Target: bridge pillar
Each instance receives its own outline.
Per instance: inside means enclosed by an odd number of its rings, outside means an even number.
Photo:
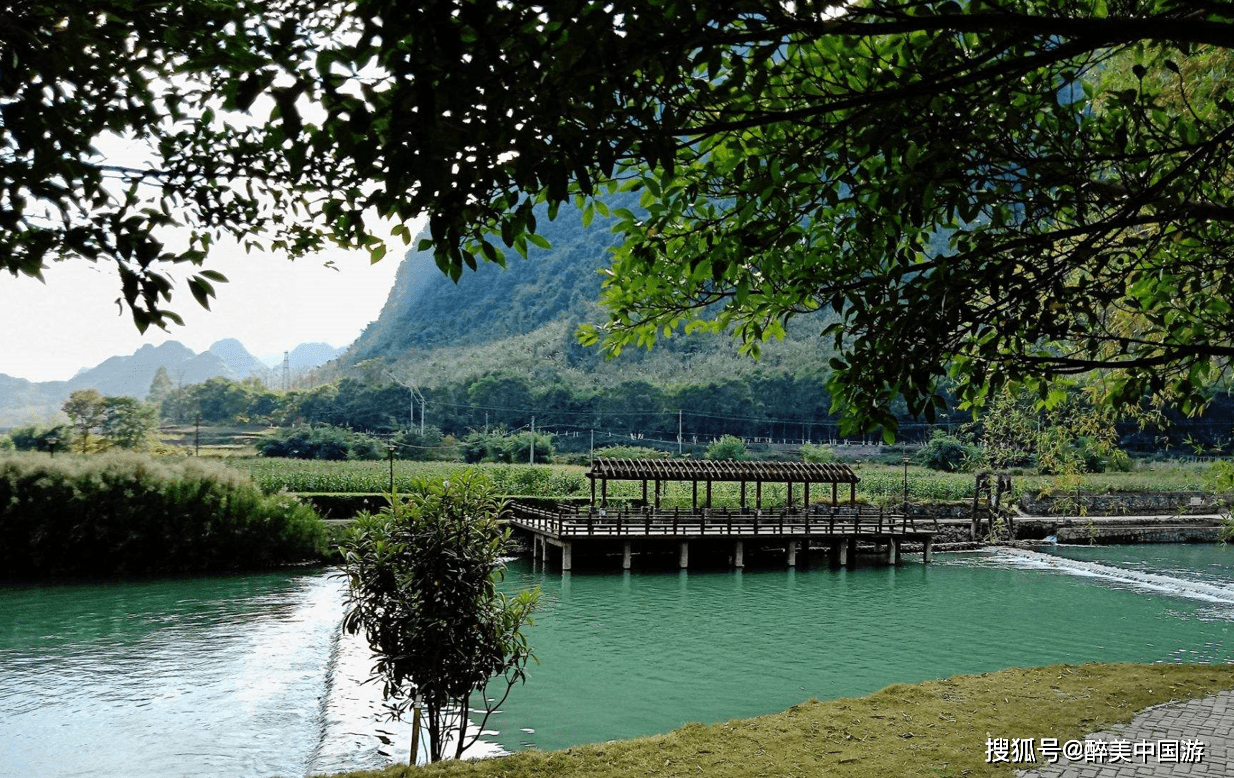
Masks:
[[[561,565],[563,573],[572,570],[572,545],[570,541],[566,541],[562,540],[562,561]]]
[[[681,541],[679,544],[679,567],[683,569],[688,568],[689,545],[688,541]]]
[[[888,539],[888,564],[894,565],[897,564],[898,558],[898,542],[896,538],[893,537]]]
[[[631,569],[632,549],[632,541],[626,540],[623,545],[623,559],[622,564],[623,570],[627,570]]]
[[[846,565],[847,561],[847,542],[841,539],[837,540],[832,539],[829,543],[828,549],[830,565],[834,567],[842,567]]]
[[[845,540],[847,555],[847,565],[851,568],[857,566],[857,541],[856,536]]]
[[[926,564],[932,561],[932,536],[925,538],[923,545],[923,560]]]
[[[740,569],[744,567],[744,544],[743,540],[735,540],[734,557],[735,567]]]
[[[799,541],[795,540],[788,541],[787,554],[787,564],[790,568],[796,566],[798,547]]]

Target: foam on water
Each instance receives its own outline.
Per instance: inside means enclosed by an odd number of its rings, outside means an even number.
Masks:
[[[1125,584],[1133,588],[1224,605],[1234,605],[1234,587],[1199,582],[1167,575],[1130,570],[1098,562],[1071,559],[1023,549],[1000,548],[995,553],[995,559],[1026,569],[1050,570],[1065,574],[1086,577],[1093,577]]]

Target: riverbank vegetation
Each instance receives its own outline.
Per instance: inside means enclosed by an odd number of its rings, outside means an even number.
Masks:
[[[335,778],[397,778],[408,775],[525,778],[652,776],[667,778],[704,775],[731,778],[813,775],[861,778],[880,776],[947,778],[1013,775],[1014,764],[986,764],[986,738],[1057,738],[1060,744],[1132,720],[1137,712],[1160,703],[1203,697],[1234,686],[1234,675],[1228,668],[1205,665],[1173,665],[1085,664],[1009,670],[906,685],[897,683],[867,697],[805,702],[777,714],[707,725],[689,724],[668,734],[582,746],[554,752],[526,751],[495,759],[449,762],[414,769],[401,764],[382,771],[347,772]]]
[[[264,493],[246,475],[221,465],[189,458],[157,458],[129,453],[111,453],[87,457],[61,456],[15,452],[0,457],[0,575],[12,577],[79,576],[256,569],[320,559],[326,551],[325,528],[313,510],[289,495]]]

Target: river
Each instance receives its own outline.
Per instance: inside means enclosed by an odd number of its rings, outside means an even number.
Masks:
[[[529,635],[540,661],[489,726],[478,756],[531,746],[546,749],[666,731],[689,721],[711,722],[781,710],[805,699],[860,695],[893,684],[1019,666],[1088,661],[1234,662],[1229,630],[1234,618],[1234,551],[1212,545],[1175,546],[1059,547],[1046,554],[1000,551],[938,555],[930,566],[911,556],[894,568],[871,563],[855,569],[545,573],[520,560],[511,564],[509,586],[542,585],[545,605]],[[363,683],[370,663],[359,639],[339,637],[344,591],[340,580],[319,572],[0,587],[0,777],[47,778],[76,775],[229,778],[268,778],[384,766],[391,758],[407,759],[408,727],[381,720],[380,689]]]

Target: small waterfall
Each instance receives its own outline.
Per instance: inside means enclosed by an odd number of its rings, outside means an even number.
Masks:
[[[1172,576],[1136,571],[1096,562],[1069,559],[1022,549],[1001,548],[997,554],[1019,567],[1034,569],[1054,570],[1066,574],[1094,577],[1124,583],[1132,587],[1213,603],[1234,604],[1234,587],[1191,581]]]
[[[317,741],[307,760],[306,775],[315,775],[326,771],[322,765],[322,753],[326,745],[329,734],[328,713],[335,686],[341,641],[343,634],[341,615],[336,625],[326,660],[322,691],[319,700],[317,719]]]

